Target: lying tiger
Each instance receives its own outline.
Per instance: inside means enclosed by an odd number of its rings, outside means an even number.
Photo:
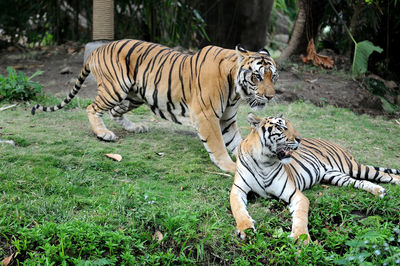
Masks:
[[[357,188],[363,189],[381,198],[385,196],[385,189],[369,181],[376,181],[384,183],[394,183],[400,186],[400,170],[372,167],[357,163],[353,157],[341,147],[333,143],[324,140],[301,138],[291,123],[287,119],[272,117],[260,118],[250,113],[247,118],[252,127],[250,134],[241,143],[238,150],[237,163],[237,168],[230,196],[230,202],[233,215],[236,221],[238,232],[241,238],[245,237],[244,229],[254,228],[253,221],[246,209],[248,191],[253,191],[265,198],[269,194],[277,197],[288,203],[293,220],[291,236],[296,239],[303,234],[307,234],[307,243],[310,239],[307,226],[308,220],[309,201],[301,191],[321,182],[324,182],[340,186],[347,186],[352,185]]]
[[[215,46],[207,46],[192,55],[182,53],[161,45],[137,40],[122,40],[109,43],[94,50],[85,62],[74,86],[65,100],[57,106],[49,107],[37,105],[32,108],[32,115],[37,110],[51,112],[62,108],[70,102],[79,91],[86,77],[92,72],[98,84],[98,94],[93,103],[88,106],[87,113],[93,131],[98,138],[107,141],[115,141],[117,136],[104,125],[102,117],[105,112],[109,112],[113,120],[126,130],[132,132],[143,132],[148,130],[146,126],[130,122],[123,114],[146,103],[155,115],[179,124],[192,121],[213,162],[223,170],[234,173],[236,166],[228,154],[227,149],[236,154],[237,148],[242,139],[237,126],[236,118],[239,105],[241,101],[245,101],[254,109],[262,108],[275,96],[274,83],[279,79],[275,63],[267,50],[263,49],[257,52],[247,51],[238,45],[235,50],[225,49]]]

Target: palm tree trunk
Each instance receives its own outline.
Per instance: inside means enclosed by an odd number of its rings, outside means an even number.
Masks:
[[[279,58],[280,60],[284,60],[288,59],[290,55],[292,55],[297,48],[301,41],[305,27],[306,21],[306,8],[307,0],[300,0],[299,2],[298,0],[299,6],[299,12],[292,32],[291,37],[287,46],[283,51]]]
[[[93,0],[93,40],[114,40],[114,0]]]

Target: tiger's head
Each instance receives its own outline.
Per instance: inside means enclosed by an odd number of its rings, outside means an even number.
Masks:
[[[262,49],[257,52],[251,52],[246,50],[237,44],[236,49],[238,68],[236,83],[236,88],[241,97],[247,101],[251,108],[255,110],[264,108],[265,106],[275,95],[274,85],[278,79],[279,76],[277,70],[276,64],[266,49]]]
[[[255,141],[259,142],[255,148],[260,160],[265,161],[279,161],[285,164],[290,163],[292,154],[292,152],[298,149],[300,145],[301,138],[296,130],[288,120],[282,117],[269,117],[261,118],[252,113],[249,113],[247,119],[252,127],[252,130],[249,136],[253,135]]]

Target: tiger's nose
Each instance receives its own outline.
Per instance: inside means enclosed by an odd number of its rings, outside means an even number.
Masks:
[[[272,96],[270,96],[266,95],[263,97],[269,100],[270,100],[274,97]]]

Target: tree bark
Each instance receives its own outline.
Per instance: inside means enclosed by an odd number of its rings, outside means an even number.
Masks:
[[[93,0],[93,40],[114,40],[114,0]]]
[[[323,18],[323,15],[329,1],[311,0],[299,0],[299,13],[297,18],[287,47],[285,48],[280,57],[280,60],[285,60],[289,58],[292,54],[306,53],[308,42],[312,39],[317,40],[318,30]]]
[[[267,30],[270,14],[273,4],[273,0],[250,0],[246,1],[238,0],[223,0],[219,1],[211,0],[206,0],[198,3],[200,11],[207,25],[206,30],[211,41],[204,40],[201,44],[202,47],[209,44],[218,45],[227,48],[232,48],[240,43],[245,48],[249,50],[258,50],[266,45],[267,37]]]
[[[298,0],[299,6],[299,11],[293,30],[288,44],[280,56],[279,60],[284,60],[288,59],[290,55],[292,55],[299,45],[305,27],[306,21],[306,14],[305,7],[307,4],[307,0],[300,0],[299,2]]]

